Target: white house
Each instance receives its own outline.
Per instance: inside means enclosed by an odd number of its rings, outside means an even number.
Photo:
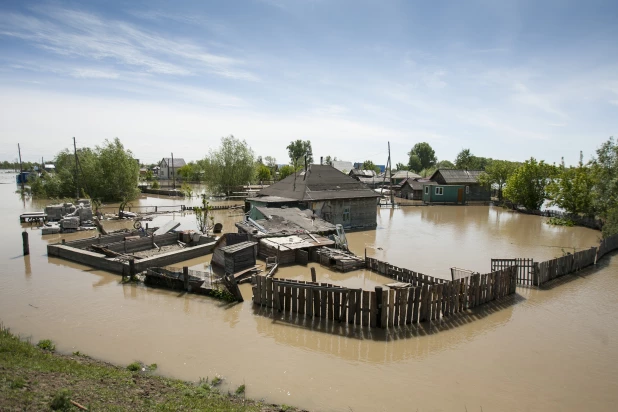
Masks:
[[[185,159],[181,158],[174,158],[172,166],[172,158],[163,158],[159,165],[160,169],[159,170],[159,179],[173,179],[176,175],[178,169],[186,165]]]

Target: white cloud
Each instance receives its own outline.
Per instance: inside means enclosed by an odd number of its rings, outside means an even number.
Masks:
[[[115,79],[119,78],[119,74],[115,72],[92,69],[79,68],[75,69],[70,73],[72,77],[83,79]]]

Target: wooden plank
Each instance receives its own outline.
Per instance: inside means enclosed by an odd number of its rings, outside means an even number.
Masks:
[[[347,310],[349,295],[347,291],[345,291],[341,293],[341,299],[340,318],[341,322],[345,323],[347,319]]]
[[[371,328],[375,328],[377,325],[377,300],[376,293],[373,291],[369,291],[370,298],[369,315],[369,324]]]
[[[460,304],[460,296],[461,280],[459,279],[453,282],[453,304],[452,311],[451,313],[455,314],[459,312]]]
[[[306,291],[306,306],[305,308],[307,317],[312,318],[313,316],[313,289],[311,288],[307,288]]]
[[[326,319],[328,317],[327,312],[327,301],[328,291],[326,290],[322,290],[320,291],[321,297],[320,295],[321,304],[320,315],[321,317]]]
[[[370,296],[370,292],[368,291],[363,290],[362,293],[362,307],[361,309],[362,313],[361,318],[362,316],[362,326],[369,326],[369,315],[370,307],[369,309]]]
[[[333,299],[333,310],[334,316],[333,316],[335,321],[340,321],[340,306],[341,292],[334,291],[333,294],[334,298]]]
[[[273,283],[271,278],[266,278],[266,306],[269,307],[273,307]]]
[[[328,319],[330,320],[334,320],[334,312],[333,291],[328,291],[327,294],[327,303]]]
[[[419,302],[420,307],[419,318],[419,322],[423,322],[427,321],[428,312],[427,307],[428,309],[428,290],[429,286],[427,284],[423,284],[421,288],[421,298]]]
[[[382,293],[381,324],[381,328],[386,328],[387,324],[388,312],[388,298],[389,294],[387,290],[383,290]]]
[[[291,306],[291,311],[295,313],[298,312],[298,287],[292,287]]]
[[[298,288],[298,312],[299,314],[303,314],[305,313],[306,303],[306,289],[304,288]]]
[[[388,290],[388,327],[393,327],[394,323],[395,303],[395,291],[393,290]]]
[[[422,286],[417,286],[414,290],[413,312],[412,313],[412,323],[418,323],[419,309],[421,297]]]
[[[401,311],[400,304],[401,294],[401,290],[393,290],[394,294],[394,307],[393,322],[393,326],[399,326],[400,312]]]
[[[356,307],[355,322],[356,325],[361,325],[362,307],[362,289],[359,289],[355,291],[356,296],[355,301],[356,305],[354,306]]]
[[[348,299],[347,318],[347,322],[353,325],[356,312],[356,296],[355,291],[350,291],[348,294],[349,298]]]
[[[414,304],[414,297],[416,288],[409,288],[408,291],[407,301],[406,316],[406,324],[410,324],[412,323],[412,319]]]

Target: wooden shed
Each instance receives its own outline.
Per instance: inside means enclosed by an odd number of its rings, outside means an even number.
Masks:
[[[429,204],[456,204],[465,205],[467,200],[466,198],[468,189],[465,185],[437,185],[423,184],[423,202]]]
[[[216,249],[213,255],[212,263],[222,267],[225,269],[225,273],[233,274],[256,265],[257,248],[258,242],[246,241],[239,243],[222,247]]]

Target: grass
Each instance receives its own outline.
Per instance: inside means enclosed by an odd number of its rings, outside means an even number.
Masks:
[[[575,225],[575,224],[572,220],[555,217],[550,217],[552,218],[549,218],[547,223],[552,225],[563,226],[571,227]]]
[[[199,383],[181,381],[141,372],[142,364],[135,361],[140,370],[132,371],[84,356],[59,354],[53,351],[54,345],[50,340],[41,341],[36,346],[20,339],[0,324],[0,405],[2,410],[76,410],[71,401],[87,406],[88,410],[133,411],[166,411],[189,410],[222,411],[278,411],[286,408],[222,393],[210,386],[221,383],[221,377],[214,378],[210,384],[202,379]],[[152,371],[156,365],[152,364],[146,368]]]
[[[235,392],[236,395],[241,395],[245,393],[245,389],[246,389],[244,384],[238,387]]]

